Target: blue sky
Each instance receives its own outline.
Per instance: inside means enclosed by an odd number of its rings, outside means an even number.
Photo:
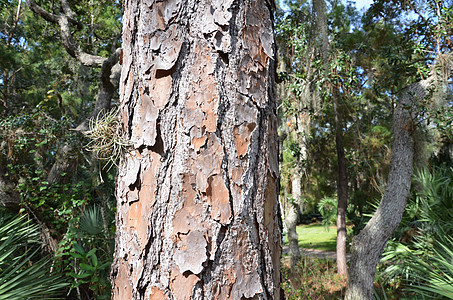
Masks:
[[[363,8],[368,9],[368,8],[371,4],[372,2],[373,4],[373,0],[356,0],[355,3],[356,1],[356,6],[358,10],[361,10]]]

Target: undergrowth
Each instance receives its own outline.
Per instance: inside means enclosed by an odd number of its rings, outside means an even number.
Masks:
[[[346,284],[346,279],[341,277],[337,273],[336,263],[332,260],[308,257],[309,256],[303,256],[300,261],[292,271],[290,268],[289,260],[285,257],[282,261],[282,274],[283,278],[282,287],[285,293],[286,299],[291,300],[308,299],[306,300],[337,299],[342,299],[344,295]]]

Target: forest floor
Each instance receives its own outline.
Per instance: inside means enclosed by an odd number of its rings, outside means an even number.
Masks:
[[[300,248],[301,254],[303,256],[314,257],[324,259],[336,260],[336,252],[334,251],[329,251],[317,249]],[[285,245],[284,245],[282,251],[283,255],[288,255],[289,253],[289,246]],[[347,260],[349,260],[351,255],[348,252],[347,256]]]
[[[303,225],[297,226],[297,230],[299,238],[299,247],[302,256],[298,264],[292,269],[290,268],[289,253],[289,247],[286,240],[283,249],[283,256],[281,262],[283,280],[282,284],[287,300],[311,299],[315,300],[322,299],[343,299],[346,283],[346,278],[343,278],[337,274],[336,261],[336,231],[335,227],[326,227],[319,223],[314,223],[309,225]],[[348,253],[347,257],[349,260],[350,256]]]
[[[331,251],[327,251],[314,249],[302,249],[302,256],[298,264],[291,270],[288,254],[283,256],[281,263],[282,279],[282,286],[287,300],[300,300],[304,299],[317,300],[343,299],[346,286],[346,278],[342,277],[337,274],[336,262],[333,260],[335,253]],[[285,246],[283,251],[289,247]]]

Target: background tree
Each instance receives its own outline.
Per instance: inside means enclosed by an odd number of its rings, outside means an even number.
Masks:
[[[419,80],[414,83],[403,88],[399,95],[399,101],[394,112],[392,153],[388,183],[384,195],[373,217],[359,235],[354,238],[350,270],[349,283],[346,299],[372,299],[372,294],[375,271],[386,243],[400,223],[410,191],[413,168],[414,148],[421,147],[414,142],[415,132],[420,125],[426,125],[420,118],[422,111],[431,109],[437,105],[427,104],[436,99],[433,90],[445,90],[448,85],[448,79],[451,73],[451,66],[447,64],[441,77],[437,72],[422,73],[418,68],[420,79],[413,75],[414,62],[421,61],[428,61],[432,59],[442,59],[443,53],[438,51],[449,50],[441,46],[441,36],[438,31],[432,37],[437,41],[435,44],[437,51],[427,53],[436,53],[434,57],[429,55],[419,60],[414,60],[416,55],[405,57],[404,62],[399,60],[390,60],[393,66],[393,71],[406,75],[406,80]],[[439,29],[445,18],[440,11],[449,12],[448,3],[427,3],[426,8],[431,8],[433,13],[438,17],[437,22],[431,26]],[[377,2],[374,7],[384,10],[383,2]],[[417,46],[405,50],[416,54]],[[417,9],[425,7],[413,2],[413,8]],[[441,93],[444,102],[449,93]],[[413,27],[420,19],[411,24],[408,29]],[[451,13],[447,13],[445,17],[449,18]],[[402,5],[403,10],[409,8]],[[385,15],[386,19],[392,15]],[[428,28],[426,32],[430,37]],[[440,8],[444,4],[448,6]],[[423,42],[424,38],[418,42]]]
[[[316,135],[321,136],[333,130],[336,143],[337,180],[337,193],[339,201],[338,210],[338,231],[337,254],[338,270],[340,274],[345,275],[347,271],[346,264],[346,213],[348,193],[348,182],[346,161],[343,138],[344,134],[343,115],[347,110],[341,104],[351,97],[356,78],[354,67],[347,60],[349,56],[341,49],[342,45],[336,41],[333,37],[339,36],[348,30],[347,22],[337,22],[345,27],[339,27],[335,22],[331,22],[333,30],[329,28],[325,1],[314,1],[312,6],[298,8],[298,11],[286,17],[287,21],[282,22],[280,26],[283,38],[293,50],[293,64],[289,69],[288,81],[292,82],[291,86],[296,102],[291,103],[287,101],[286,106],[287,117],[289,115],[296,120],[295,124],[302,133],[304,142],[294,141],[298,149],[304,149],[305,173],[310,170],[307,158],[316,154],[310,153],[308,145],[312,143]],[[354,15],[350,12],[336,12],[338,6],[345,8],[340,4],[333,2],[330,16],[337,18],[343,17],[348,20]],[[328,122],[327,131],[318,130],[321,122]],[[290,39],[284,37],[288,31],[294,34]],[[305,17],[306,24],[302,23]],[[332,42],[328,39],[332,36]],[[317,159],[316,164],[320,163]]]

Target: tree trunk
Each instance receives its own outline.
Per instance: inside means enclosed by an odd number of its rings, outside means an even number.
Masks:
[[[349,271],[349,283],[345,299],[372,299],[374,279],[377,265],[381,258],[382,253],[387,242],[400,223],[410,191],[413,168],[414,142],[413,138],[414,128],[413,114],[411,115],[410,107],[424,98],[432,80],[431,78],[413,84],[404,90],[400,98],[400,102],[395,111],[393,122],[393,137],[390,167],[386,190],[379,206],[374,215],[365,227],[353,240],[352,256]]]
[[[278,174],[276,112],[274,96],[275,52],[272,19],[273,7],[266,1],[177,1],[129,1],[124,2],[122,76],[120,88],[123,131],[132,144],[119,166],[117,182],[117,229],[115,254],[112,269],[113,299],[280,299],[281,219],[278,202]]]
[[[17,192],[15,183],[11,182],[7,176],[5,176],[6,170],[6,161],[0,156],[0,207],[6,207],[14,211],[18,211],[20,203],[20,194]]]
[[[336,247],[337,267],[338,274],[342,276],[347,276],[346,246],[346,214],[348,195],[348,181],[346,160],[344,146],[341,112],[338,106],[338,101],[334,94],[334,98],[333,100],[334,104],[336,144],[336,148],[338,164],[337,193],[338,193],[337,220],[337,243]]]
[[[292,185],[291,185],[293,201],[288,201],[286,206],[285,217],[285,222],[287,227],[289,247],[290,263],[292,269],[295,267],[301,256],[300,250],[298,244],[298,235],[297,230],[298,212],[296,206],[299,202],[301,195],[301,181],[300,170],[296,167],[292,176]]]
[[[347,276],[346,249],[346,215],[348,192],[348,179],[345,153],[344,148],[343,129],[341,112],[339,107],[338,100],[339,92],[336,86],[329,87],[333,89],[332,98],[334,109],[335,135],[337,158],[338,162],[337,165],[338,169],[337,188],[338,199],[337,212],[337,242],[336,249],[338,274],[342,276]],[[327,70],[331,59],[330,54],[330,46],[328,36],[328,27],[325,0],[313,0],[313,11],[315,15],[316,29],[319,34],[319,46],[325,69]]]

